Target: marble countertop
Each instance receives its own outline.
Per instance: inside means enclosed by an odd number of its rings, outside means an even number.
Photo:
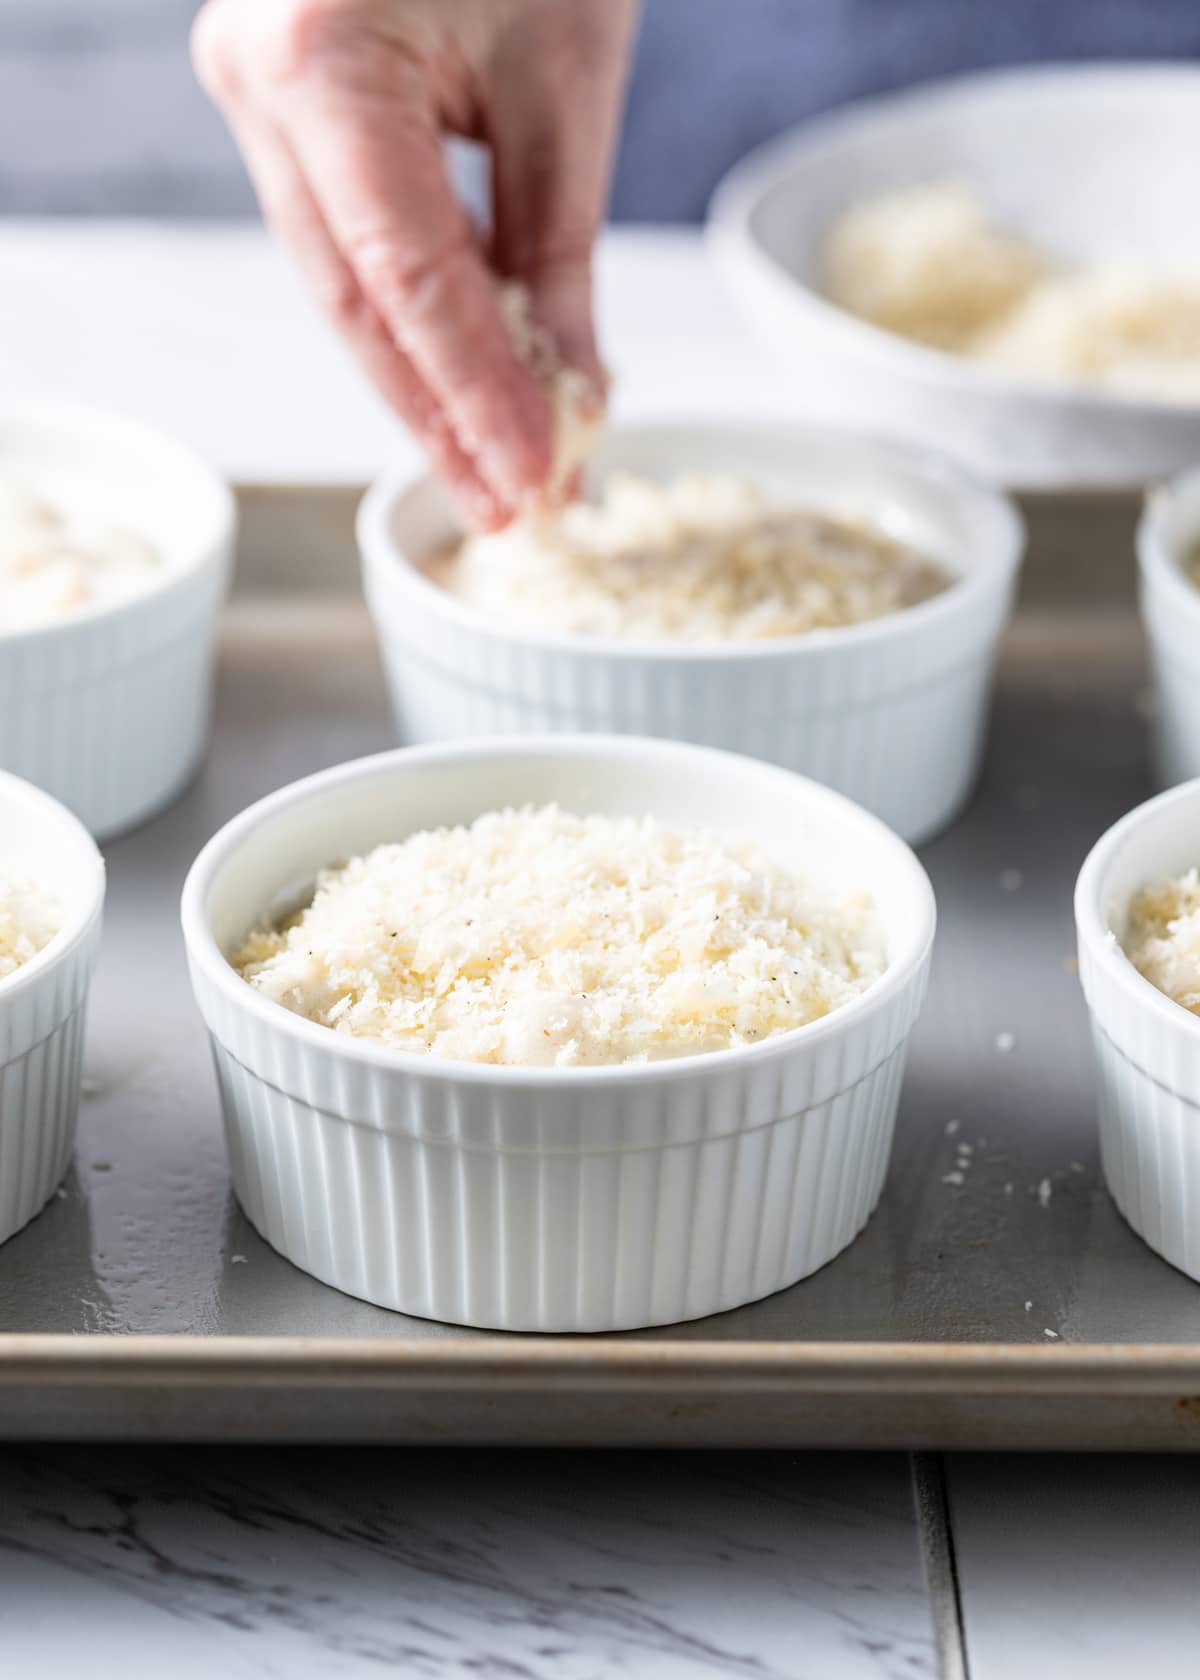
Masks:
[[[518,1454],[281,1448],[185,1450],[70,1446],[0,1450],[0,1674],[115,1680],[400,1675],[541,1680],[675,1680],[725,1675],[757,1680],[1043,1680],[1124,1680],[1139,1662],[1158,1680],[1192,1680],[1200,1647],[1200,1469],[1194,1460],[1020,1458],[921,1460],[917,1501],[907,1458],[830,1454]],[[239,479],[361,482],[412,447],[357,377],[260,231],[251,226],[162,228],[135,224],[11,223],[0,225],[0,337],[4,402],[31,397],[93,401],[138,412],[189,437]],[[610,236],[599,267],[600,314],[626,418],[676,412],[838,417],[837,398],[780,371],[732,317],[694,234],[648,230]]]
[[[1156,1680],[1193,1680],[1200,1644],[1200,1468],[1194,1460],[1003,1457],[919,1461],[917,1481],[937,1481],[942,1510],[917,1514],[910,1462],[900,1455],[742,1453],[511,1453],[358,1449],[52,1447],[0,1453],[0,1671],[15,1677],[87,1674],[90,1680],[361,1680],[383,1672],[434,1680],[644,1680],[967,1680],[1126,1680],[1140,1662]]]
[[[85,1671],[92,1680],[136,1680],[169,1672],[173,1680],[366,1676],[386,1672],[422,1677],[519,1676],[527,1680],[588,1680],[617,1674],[679,1680],[718,1675],[757,1680],[916,1680],[937,1673],[907,1466],[903,1459],[765,1454],[592,1454],[280,1449],[156,1450],[42,1449],[0,1461],[0,1668],[12,1676]]]

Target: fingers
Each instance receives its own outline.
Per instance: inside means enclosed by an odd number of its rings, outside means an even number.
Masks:
[[[265,122],[242,114],[230,118],[265,214],[295,259],[317,301],[345,337],[367,373],[390,406],[406,421],[455,495],[472,526],[491,530],[505,523],[513,511],[485,483],[458,444],[436,399],[403,354],[360,288],[354,274],[336,246],[285,140]]]
[[[536,43],[522,30],[502,39],[488,64],[486,91],[488,135],[493,150],[495,209],[494,257],[503,272],[524,282],[532,293],[534,318],[554,335],[562,361],[586,375],[602,403],[606,382],[596,346],[591,296],[592,252],[605,209],[635,13],[633,0],[556,0],[533,15]]]
[[[518,357],[500,311],[494,278],[485,264],[466,213],[456,201],[446,172],[434,114],[417,90],[387,87],[378,92],[357,84],[352,98],[328,81],[295,88],[288,97],[288,134],[331,234],[376,313],[444,411],[459,446],[498,497],[512,506],[545,481],[552,461],[551,419],[545,391]]]
[[[590,319],[591,252],[604,201],[635,0],[531,0],[390,8],[354,0],[207,0],[192,41],[198,71],[240,136],[268,216],[295,252],[315,289],[393,406],[405,416],[465,499],[475,522],[495,525],[546,483],[552,470],[554,420],[547,392],[518,355],[501,312],[496,283],[446,175],[441,144],[442,125],[488,138],[496,151],[497,245],[503,271],[525,282],[533,294],[535,318],[556,337],[562,358],[592,378],[600,402],[604,386]]]

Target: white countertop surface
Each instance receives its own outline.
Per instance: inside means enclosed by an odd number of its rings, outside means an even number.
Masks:
[[[137,412],[187,437],[234,477],[252,481],[364,482],[383,465],[414,457],[410,442],[317,314],[287,262],[257,226],[162,226],[132,223],[0,222],[0,343],[3,347],[2,401],[33,397],[69,398]],[[792,416],[830,412],[831,402],[799,386],[794,370],[778,366],[735,317],[705,259],[700,235],[693,231],[623,230],[610,235],[601,254],[596,288],[602,340],[616,378],[614,411],[625,418],[689,415]]]
[[[1139,1664],[1156,1680],[1190,1680],[1200,1666],[1200,1466],[1193,1460],[967,1458],[946,1463],[948,1526],[932,1536],[918,1526],[906,1459],[832,1455],[533,1455],[250,1449],[91,1448],[0,1449],[0,1673],[133,1680],[393,1674],[536,1680],[680,1680],[719,1674],[765,1680],[917,1680],[937,1674],[987,1680],[1126,1680]],[[0,226],[0,402],[32,397],[84,400],[137,412],[188,437],[238,480],[360,482],[413,451],[310,308],[288,268],[256,228],[12,223]],[[749,338],[727,308],[695,234],[646,231],[611,235],[599,265],[599,311],[622,414],[837,415],[835,394],[804,387]],[[934,1547],[938,1640],[921,1570],[924,1547]]]

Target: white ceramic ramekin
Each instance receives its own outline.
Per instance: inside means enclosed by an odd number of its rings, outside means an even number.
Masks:
[[[367,597],[381,641],[401,737],[417,743],[488,733],[595,730],[676,739],[741,752],[807,775],[861,803],[910,841],[925,840],[953,818],[973,787],[981,753],[996,648],[1010,609],[1024,537],[1011,503],[937,458],[873,439],[782,426],[747,428],[717,424],[623,429],[599,450],[592,469],[601,478],[615,467],[658,478],[692,470],[741,474],[795,504],[867,519],[942,561],[958,581],[939,598],[867,625],[755,642],[691,645],[552,636],[489,622],[426,578],[421,565],[456,534],[448,503],[434,480],[376,485],[363,502],[358,525]]]
[[[1200,405],[1148,400],[1023,377],[900,338],[841,310],[824,295],[823,252],[831,223],[850,205],[913,184],[959,179],[973,185],[1002,225],[1072,264],[1144,259],[1170,270],[1193,265],[1194,185],[1178,162],[1200,147],[1200,69],[1193,63],[1046,65],[990,70],[854,102],[775,139],[737,163],[718,189],[709,215],[709,248],[749,323],[817,400],[846,423],[893,429],[954,454],[1005,485],[1047,489],[1143,485],[1200,457]]]
[[[55,938],[30,961],[0,982],[0,1242],[7,1239],[41,1211],[65,1172],[74,1144],[78,1110],[87,995],[99,944],[105,885],[104,865],[93,841],[76,818],[48,795],[13,776],[0,772],[0,857],[16,871],[42,884],[63,905],[63,924]]]
[[[1124,1216],[1149,1245],[1178,1268],[1200,1281],[1200,1019],[1173,1002],[1136,971],[1122,949],[1130,900],[1139,889],[1157,880],[1179,876],[1200,862],[1200,782],[1195,781],[1158,796],[1130,813],[1103,836],[1087,859],[1078,878],[1075,901],[1081,979],[1090,1014],[1099,1073],[1100,1129],[1103,1167],[1111,1193]]]
[[[0,410],[0,470],[51,501],[136,531],[156,546],[164,557],[164,580],[148,594],[113,607],[97,608],[42,630],[7,632],[0,621],[0,767],[25,777],[63,801],[101,839],[129,828],[167,804],[194,774],[206,747],[217,621],[228,583],[235,526],[233,498],[222,480],[186,447],[135,421],[96,410],[55,406]]]
[[[1183,562],[1200,548],[1200,473],[1197,469],[1150,493],[1138,533],[1138,546],[1142,613],[1149,637],[1157,696],[1154,730],[1156,766],[1161,781],[1168,785],[1200,776],[1200,590],[1183,574]]]
[[[199,855],[184,888],[182,921],[196,996],[213,1041],[237,1196],[265,1239],[303,1269],[353,1295],[424,1317],[511,1330],[602,1331],[685,1320],[736,1306],[798,1281],[851,1242],[872,1211],[884,1180],[908,1037],[923,999],[935,920],[932,888],[912,853],[875,819],[835,794],[771,766],[676,743],[585,736],[474,742],[393,752],[311,777],[255,805],[220,832]],[[867,885],[878,903],[888,950],[888,972],[855,1002],[820,1021],[746,1049],[639,1066],[566,1070],[501,1068],[413,1055],[338,1034],[286,1011],[246,985],[224,958],[255,922],[293,905],[324,864],[426,826],[469,821],[486,809],[555,800],[572,811],[637,814],[753,835],[781,862],[829,883]]]

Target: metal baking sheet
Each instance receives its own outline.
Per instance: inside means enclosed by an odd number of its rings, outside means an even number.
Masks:
[[[1072,957],[1071,885],[1082,857],[1102,828],[1148,794],[1144,655],[1132,603],[1132,565],[1112,562],[1064,596],[1061,570],[1039,564],[1005,650],[985,777],[965,818],[923,853],[939,896],[940,928],[930,1000],[914,1041],[891,1174],[880,1206],[860,1240],[821,1273],[772,1299],[709,1320],[636,1334],[551,1339],[472,1332],[391,1314],[347,1298],[299,1273],[255,1236],[230,1194],[214,1080],[185,975],[176,908],[184,872],[202,841],[249,800],[301,774],[394,744],[369,626],[355,594],[250,593],[234,601],[224,639],[215,743],[204,774],[172,811],[110,847],[107,938],[94,992],[81,1134],[73,1171],[45,1214],[0,1250],[0,1431],[11,1437],[349,1439],[880,1445],[1032,1445],[1184,1447],[1200,1446],[1200,1288],[1149,1253],[1116,1213],[1099,1179],[1087,1030]]]

